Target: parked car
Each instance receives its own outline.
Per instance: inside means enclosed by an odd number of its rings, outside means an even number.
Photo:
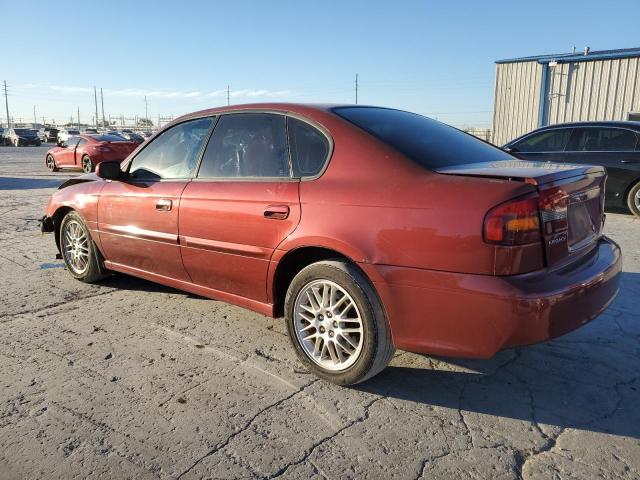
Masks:
[[[4,139],[5,129],[2,127],[0,127],[0,144],[4,145]]]
[[[30,145],[39,146],[41,145],[41,141],[38,136],[36,130],[24,128],[12,128],[7,131],[5,135],[4,140],[5,145],[22,146],[26,146]]]
[[[535,130],[506,144],[503,148],[518,158],[527,160],[600,165],[605,167],[608,175],[605,203],[607,207],[629,208],[635,215],[640,216],[640,122],[624,121],[608,121],[606,122],[585,122],[561,124],[545,127]]]
[[[43,141],[46,143],[57,142],[59,130],[55,128],[51,127],[45,127],[44,132],[44,137]]]
[[[57,146],[46,152],[45,159],[45,165],[52,172],[61,169],[80,169],[86,173],[92,172],[99,163],[105,161],[121,161],[137,148],[137,143],[128,141],[118,136],[104,135],[82,135],[78,136],[72,136],[61,146]]]
[[[118,134],[129,140],[135,142],[139,144],[144,142],[145,138],[138,134],[130,131],[123,131]]]
[[[86,127],[82,132],[82,134],[90,135],[91,134],[99,134],[98,129],[90,127]]]
[[[326,107],[289,104],[260,104],[212,109],[185,116],[168,125],[123,162],[100,162],[96,172],[64,183],[51,197],[42,221],[42,232],[52,232],[70,275],[85,282],[95,282],[115,270],[208,297],[227,301],[272,316],[284,316],[291,341],[301,361],[316,375],[339,384],[359,383],[381,371],[391,359],[395,348],[437,355],[488,358],[503,348],[536,343],[567,333],[592,320],[611,303],[618,291],[621,262],[620,248],[602,233],[605,172],[603,167],[524,162],[470,135],[423,116],[392,109],[358,106]]]
[[[57,144],[59,145],[63,145],[68,140],[70,136],[76,136],[80,135],[80,131],[76,129],[61,129],[58,133],[57,140]]]

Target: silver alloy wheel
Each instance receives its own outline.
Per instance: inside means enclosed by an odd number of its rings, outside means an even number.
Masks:
[[[71,220],[66,225],[62,237],[62,244],[63,254],[68,265],[76,275],[81,275],[88,269],[89,263],[89,240],[84,229],[77,220]]]
[[[46,164],[47,162],[47,168],[51,171],[53,171],[55,168],[55,162],[52,156],[48,154]]]
[[[359,310],[353,298],[339,285],[329,280],[319,279],[311,282],[304,286],[297,295],[294,306],[294,315],[295,329],[298,341],[306,355],[315,363],[326,370],[335,371],[345,370],[355,363],[359,357],[363,346],[363,324]]]
[[[640,188],[635,194],[634,201],[635,206],[639,211],[640,209]]]
[[[82,169],[84,173],[91,173],[92,169],[92,163],[89,157],[84,157],[82,160]]]

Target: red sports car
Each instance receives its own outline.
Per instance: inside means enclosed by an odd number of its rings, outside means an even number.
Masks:
[[[52,196],[41,224],[44,232],[55,232],[55,240],[70,274],[81,281],[94,282],[115,270],[212,298],[223,300],[272,316],[284,316],[293,346],[304,364],[317,375],[339,384],[353,384],[371,377],[388,365],[395,348],[430,354],[486,358],[507,347],[544,341],[578,328],[600,314],[617,295],[621,265],[620,247],[603,235],[603,198],[606,175],[602,167],[520,161],[503,151],[449,126],[413,113],[378,107],[267,104],[228,107],[197,112],[174,121],[122,162],[100,162],[96,172],[69,180]]]
[[[71,137],[61,146],[57,146],[47,151],[45,158],[45,164],[50,171],[57,171],[61,169],[80,169],[86,173],[92,172],[98,163],[105,161],[121,161],[137,148],[139,144],[116,135],[80,135]]]

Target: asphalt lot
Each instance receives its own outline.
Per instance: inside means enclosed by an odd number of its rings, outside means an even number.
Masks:
[[[0,478],[506,478],[640,478],[640,220],[624,214],[608,213],[606,232],[624,248],[624,271],[620,294],[609,310],[584,328],[547,344],[505,351],[489,361],[454,361],[399,352],[384,373],[355,388],[341,388],[318,380],[303,370],[286,338],[284,322],[126,276],[116,275],[99,284],[87,285],[73,280],[56,258],[53,237],[39,235],[37,221],[51,192],[65,179],[78,173],[48,173],[43,165],[45,147],[0,148]]]

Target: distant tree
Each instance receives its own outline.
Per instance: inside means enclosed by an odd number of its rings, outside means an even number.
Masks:
[[[138,121],[137,126],[140,127],[152,127],[154,126],[153,122],[149,119],[145,118],[139,118]]]

